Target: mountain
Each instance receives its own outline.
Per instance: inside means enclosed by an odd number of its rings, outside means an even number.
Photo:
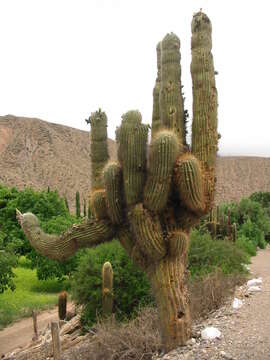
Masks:
[[[91,171],[89,147],[89,133],[81,130],[32,118],[25,118],[8,115],[0,117],[0,183],[10,186],[15,186],[20,189],[29,186],[39,190],[44,189],[58,190],[59,194],[67,197],[71,210],[75,211],[75,194],[78,190],[83,198],[87,199],[91,185],[90,176]],[[252,157],[217,157],[217,178],[216,203],[232,200],[240,200],[243,196],[247,196],[256,191],[270,191],[270,158]],[[116,159],[116,149],[115,142],[109,139],[109,151],[111,158]]]
[[[58,190],[59,194],[67,197],[69,204],[71,210],[75,211],[75,194],[78,190],[81,195],[81,201],[84,196],[87,200],[91,183],[90,178],[91,169],[89,147],[89,132],[40,120],[35,118],[25,118],[8,115],[0,117],[0,183],[10,186],[15,186],[19,189],[29,186],[39,190],[44,189]],[[109,139],[109,152],[112,157],[116,157],[115,143]]]

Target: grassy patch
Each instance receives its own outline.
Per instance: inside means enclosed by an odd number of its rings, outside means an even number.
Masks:
[[[0,295],[0,329],[6,326],[16,320],[23,317],[30,316],[33,309],[38,310],[46,309],[54,306],[57,302],[58,293],[66,287],[67,283],[63,282],[59,282],[56,280],[37,280],[36,270],[32,270],[26,267],[28,266],[21,267],[21,266],[13,270],[16,275],[14,280],[16,287],[15,291],[8,290],[1,294]]]

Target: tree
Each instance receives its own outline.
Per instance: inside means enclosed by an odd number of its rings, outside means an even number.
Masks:
[[[167,34],[157,48],[158,62],[158,74],[154,91],[154,99],[152,125],[152,136],[147,169],[147,152],[148,126],[142,123],[141,114],[137,111],[130,111],[123,115],[121,125],[116,132],[116,139],[119,146],[118,162],[108,162],[107,133],[107,116],[100,110],[91,114],[91,158],[92,176],[91,209],[95,217],[75,226],[59,236],[46,234],[40,228],[38,220],[33,214],[22,214],[18,211],[18,219],[31,244],[40,252],[52,258],[61,260],[70,256],[80,248],[93,246],[117,236],[128,254],[140,268],[144,270],[148,278],[158,307],[163,347],[167,351],[185,343],[191,335],[191,325],[186,283],[186,271],[188,240],[191,226],[198,222],[199,218],[211,209],[213,202],[215,179],[214,175],[218,137],[217,130],[217,95],[213,61],[211,51],[211,24],[209,19],[204,13],[200,12],[194,15],[192,23],[192,57],[191,70],[193,85],[192,154],[187,150],[185,134],[183,100],[181,92],[180,41],[175,34]]]

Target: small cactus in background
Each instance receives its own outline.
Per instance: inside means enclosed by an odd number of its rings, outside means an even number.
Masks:
[[[70,211],[68,201],[66,196],[65,195],[64,202],[65,200],[65,205],[69,213],[70,213]]]
[[[206,222],[206,226],[213,239],[224,238],[226,238],[234,242],[236,241],[237,233],[237,227],[235,223],[231,225],[231,211],[232,210],[228,209],[227,217],[225,220],[225,215],[223,214],[220,215],[219,208],[220,207],[216,206],[210,212],[208,217],[208,221]]]
[[[111,265],[110,262],[105,262],[102,269],[102,312],[103,316],[109,316],[112,314],[113,308],[113,270]]]
[[[58,299],[58,315],[60,320],[64,320],[66,318],[67,308],[67,292],[63,291],[59,294]]]
[[[76,195],[76,216],[78,219],[81,215],[80,200],[80,194],[77,190]]]
[[[84,197],[83,202],[83,210],[84,218],[85,218],[87,214],[86,209],[86,201]]]

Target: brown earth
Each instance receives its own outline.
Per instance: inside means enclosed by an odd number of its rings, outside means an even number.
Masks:
[[[24,346],[31,342],[34,335],[33,325],[33,321],[32,317],[29,317],[18,321],[0,331],[0,356],[9,352],[14,349]],[[41,312],[37,315],[38,333],[44,331],[44,329],[48,327],[52,321],[58,321],[58,308],[56,307],[50,310],[45,310]],[[74,306],[71,302],[67,307],[67,311],[74,311]]]
[[[25,118],[8,115],[0,117],[0,183],[10,186],[15,186],[22,189],[28,185],[38,190],[42,189],[46,190],[49,186],[51,190],[57,190],[63,196],[67,197],[71,210],[75,211],[75,194],[78,190],[83,198],[87,199],[91,184],[90,177],[91,170],[89,144],[89,132],[32,118]],[[247,196],[256,191],[270,191],[270,158],[252,157],[218,157],[217,164],[217,179],[216,202],[234,200],[239,201],[243,196]],[[112,158],[116,158],[116,147],[114,141],[109,140],[109,151]]]

